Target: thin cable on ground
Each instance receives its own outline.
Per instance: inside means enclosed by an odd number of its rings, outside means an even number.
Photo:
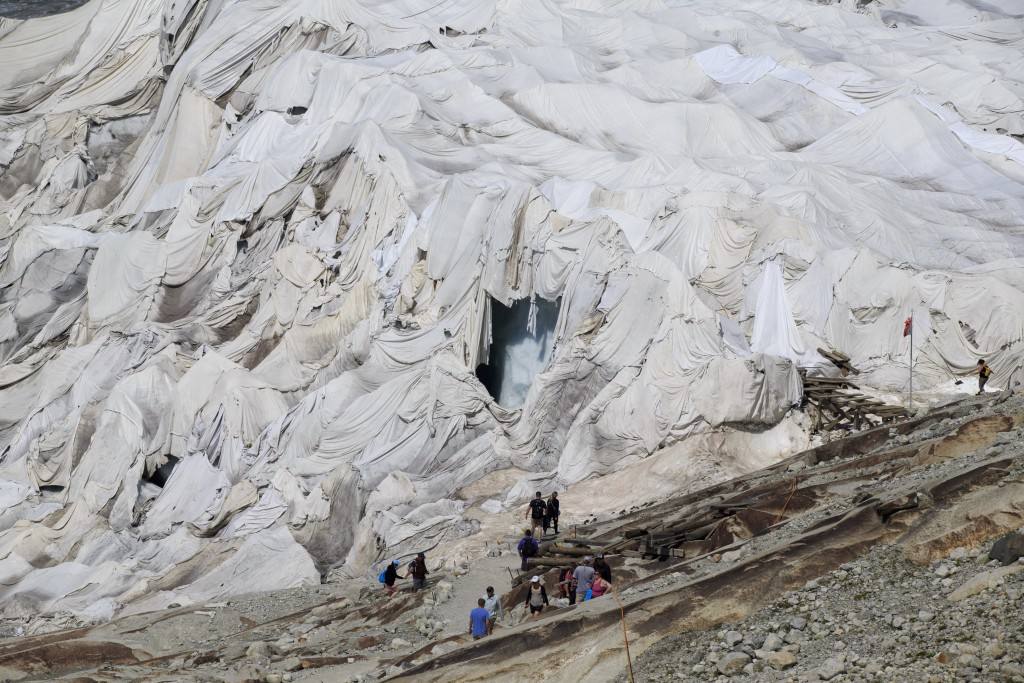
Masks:
[[[633,673],[627,632],[625,623],[624,608],[617,593],[613,593],[617,603],[620,608],[620,615],[626,652],[629,677],[631,683],[635,683]]]

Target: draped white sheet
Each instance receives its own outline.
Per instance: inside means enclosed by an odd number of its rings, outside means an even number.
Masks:
[[[73,13],[19,23],[0,35],[0,588],[4,613],[72,610],[86,617],[315,582],[333,570],[357,578],[385,558],[447,542],[471,530],[458,492],[499,468],[526,470],[504,501],[626,469],[682,438],[777,425],[800,397],[799,367],[821,363],[814,349],[831,346],[851,356],[865,385],[898,392],[905,382],[909,339],[901,336],[903,320],[913,314],[917,387],[937,388],[987,358],[998,387],[1024,359],[1024,146],[1024,25],[1010,0],[884,0],[866,5],[779,0],[682,2],[345,0],[94,0]],[[491,298],[506,304],[538,297],[561,302],[552,352],[519,411],[498,406],[473,373],[491,349]],[[188,560],[188,580],[172,569]]]

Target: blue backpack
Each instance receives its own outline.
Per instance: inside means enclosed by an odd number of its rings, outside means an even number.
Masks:
[[[385,583],[385,579],[386,567],[385,570],[382,570],[379,575],[378,579],[379,583]]]

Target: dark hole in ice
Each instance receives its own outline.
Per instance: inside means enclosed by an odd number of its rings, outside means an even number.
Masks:
[[[167,456],[167,462],[157,468],[146,480],[159,487],[163,488],[166,483],[169,479],[174,468],[178,464],[179,460],[176,456]]]
[[[58,485],[44,485],[39,487],[40,492],[45,493],[59,493],[63,491],[65,487]]]
[[[300,115],[308,111],[308,108],[304,106],[293,106],[288,109],[288,115]]]
[[[535,302],[536,308],[536,325],[533,334],[528,330],[531,302],[527,299],[514,302],[510,308],[495,300],[491,300],[491,342],[488,361],[476,367],[476,375],[492,397],[503,407],[514,408],[522,405],[535,376],[543,370],[551,356],[555,328],[559,313],[559,303],[537,298]]]

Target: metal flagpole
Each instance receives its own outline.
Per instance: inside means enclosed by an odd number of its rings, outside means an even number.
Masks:
[[[910,342],[910,365],[909,369],[910,373],[909,390],[909,412],[913,414],[913,333],[912,314],[908,320],[910,326],[909,330]]]

